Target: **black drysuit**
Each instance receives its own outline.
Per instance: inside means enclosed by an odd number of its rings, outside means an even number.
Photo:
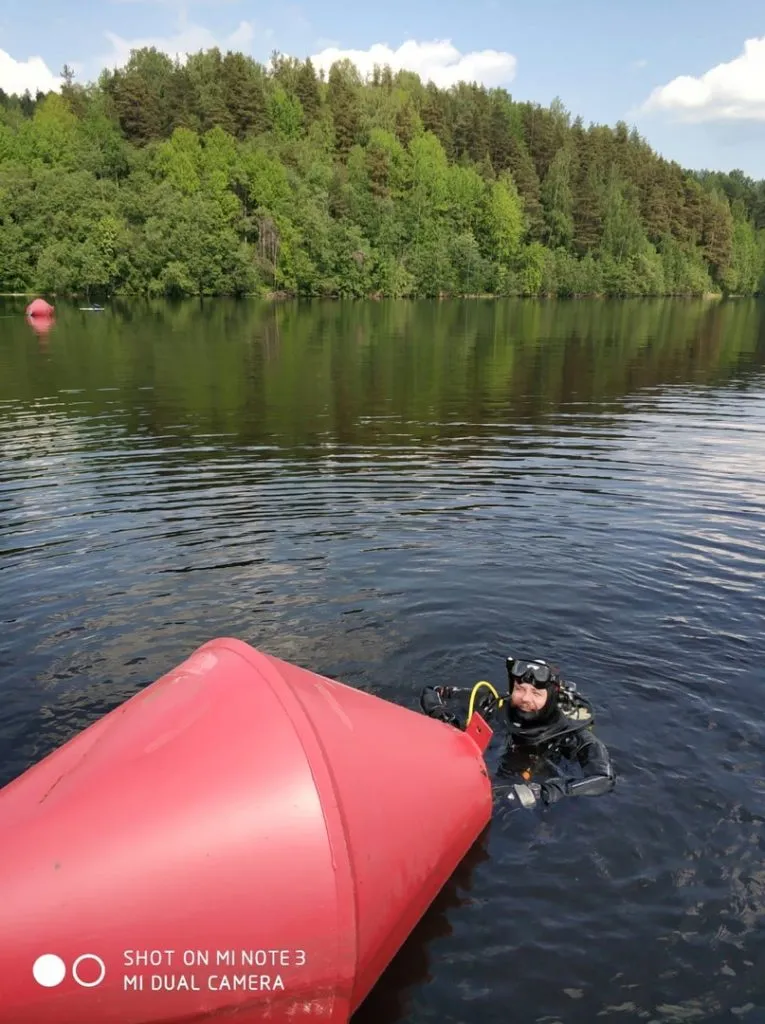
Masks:
[[[605,745],[590,731],[591,717],[581,719],[573,718],[559,707],[556,691],[550,689],[547,704],[537,715],[523,715],[506,700],[507,744],[501,756],[497,774],[499,778],[538,785],[539,798],[545,803],[553,803],[565,796],[597,796],[613,790],[615,780],[609,753]],[[425,687],[420,698],[421,707],[429,716],[440,719],[459,728],[464,727],[459,717],[447,707],[436,687]],[[490,719],[497,705],[491,701],[479,705],[479,711],[486,720]]]

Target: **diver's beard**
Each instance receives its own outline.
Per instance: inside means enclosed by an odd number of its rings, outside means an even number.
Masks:
[[[526,714],[532,714],[537,713],[542,710],[547,706],[546,700],[541,706],[518,704],[513,706],[519,711]]]
[[[516,706],[512,708],[511,716],[524,724],[534,724],[544,719],[547,715],[549,711],[546,703],[541,709],[532,711],[525,711]]]
[[[544,704],[539,710],[529,711],[524,711],[520,707],[513,705],[509,711],[509,717],[510,721],[515,721],[517,725],[531,727],[543,724],[555,716],[557,705],[556,695],[549,691],[547,698]]]

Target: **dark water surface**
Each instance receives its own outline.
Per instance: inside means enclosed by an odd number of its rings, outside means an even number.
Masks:
[[[598,733],[611,750],[620,781],[612,795],[496,818],[354,1020],[354,1024],[765,1021],[765,307],[750,302],[629,301],[601,303],[444,303],[125,305],[96,315],[65,308],[50,334],[38,337],[20,317],[0,322],[0,785],[185,658],[196,646],[217,635],[236,635],[278,656],[413,707],[425,682],[503,681],[506,653],[547,655],[574,679],[599,709]]]

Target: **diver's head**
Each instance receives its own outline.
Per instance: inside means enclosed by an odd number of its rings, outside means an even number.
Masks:
[[[535,683],[515,680],[510,697],[510,701],[513,706],[524,712],[538,712],[543,709],[549,698],[549,693],[546,687],[539,688]]]
[[[508,716],[517,723],[523,725],[540,724],[554,715],[557,706],[558,686],[558,678],[551,670],[547,663],[539,660],[530,662],[507,658],[508,679],[510,690]]]

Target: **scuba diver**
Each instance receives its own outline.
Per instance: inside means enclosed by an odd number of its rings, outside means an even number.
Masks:
[[[567,682],[543,660],[526,661],[506,658],[509,692],[501,697],[491,684],[482,681],[470,689],[443,686],[425,687],[420,696],[420,706],[426,714],[461,729],[467,728],[475,706],[487,723],[504,706],[508,741],[500,760],[497,775],[502,778],[519,777],[525,781],[511,785],[508,799],[518,807],[532,808],[539,803],[552,804],[567,796],[598,796],[614,789],[615,778],[608,749],[591,731],[595,714],[588,701],[577,692],[576,685]],[[446,703],[452,696],[471,692],[469,711],[464,722]],[[488,687],[490,694],[476,701],[476,692],[480,686]],[[565,769],[562,763],[578,764],[578,771]]]

